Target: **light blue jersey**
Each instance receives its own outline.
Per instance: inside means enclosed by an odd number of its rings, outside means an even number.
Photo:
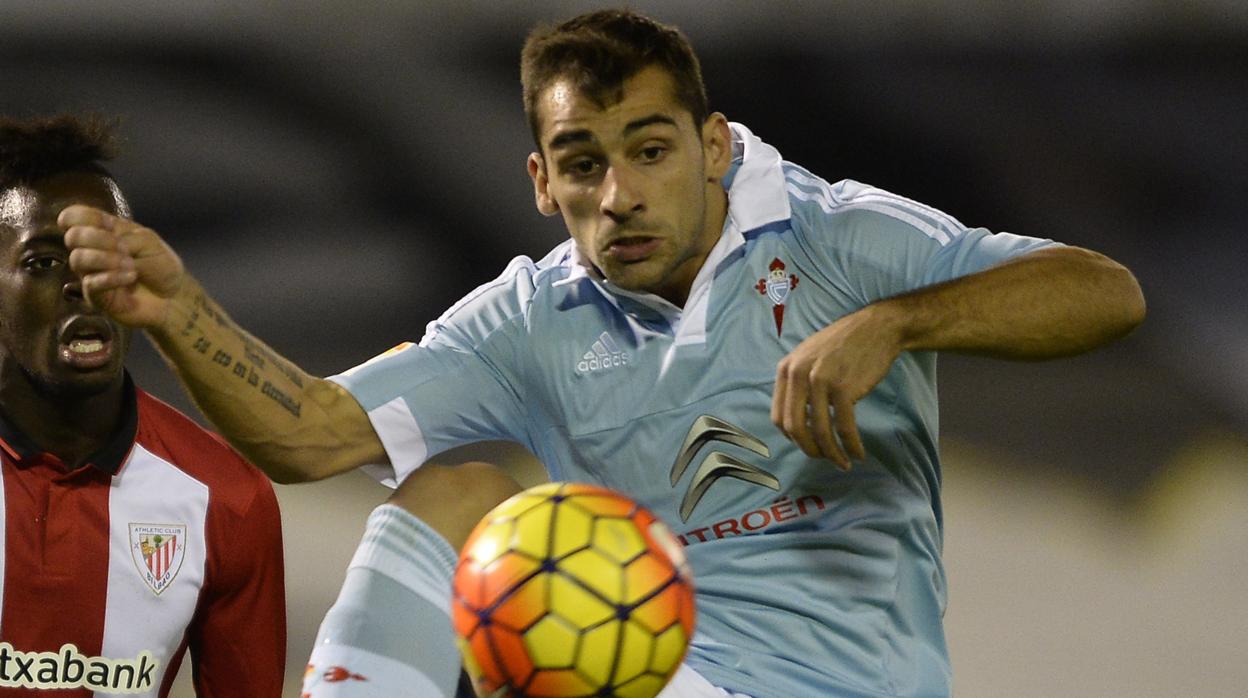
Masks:
[[[552,479],[595,482],[628,493],[659,514],[685,541],[697,588],[698,628],[687,662],[721,688],[762,697],[948,695],[950,672],[941,619],[946,597],[943,569],[935,354],[902,353],[886,377],[855,409],[867,456],[847,473],[804,454],[769,421],[776,366],[799,342],[837,319],[880,299],[978,271],[1052,242],[966,227],[939,211],[850,180],[831,185],[781,157],[742,126],[733,124],[737,160],[728,178],[729,212],[722,237],[699,273],[683,310],[657,297],[616,289],[583,262],[570,240],[538,262],[517,257],[498,279],[475,290],[429,327],[422,343],[393,351],[337,377],[367,410],[393,464],[390,480],[401,479],[435,453],[469,442],[498,438],[522,442],[544,463]]]

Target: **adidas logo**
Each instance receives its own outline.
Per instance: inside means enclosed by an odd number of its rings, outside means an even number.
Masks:
[[[629,364],[630,355],[621,349],[607,332],[603,332],[592,345],[590,350],[585,353],[576,365],[577,372],[582,373],[599,372]]]

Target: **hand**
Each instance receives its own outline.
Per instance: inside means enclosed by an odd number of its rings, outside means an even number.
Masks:
[[[65,231],[65,243],[70,252],[70,267],[82,280],[83,292],[91,303],[126,325],[145,328],[159,327],[166,321],[172,299],[183,284],[185,269],[179,257],[155,232],[132,221],[83,205],[74,205],[62,210],[57,223]]]
[[[844,470],[850,470],[850,458],[863,459],[865,453],[854,416],[854,405],[882,380],[901,351],[899,327],[884,304],[874,304],[840,319],[804,340],[778,364],[770,420],[809,456],[830,458]]]

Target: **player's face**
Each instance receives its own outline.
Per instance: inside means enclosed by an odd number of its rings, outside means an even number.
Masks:
[[[56,226],[56,217],[64,207],[77,202],[115,213],[125,205],[110,180],[92,173],[65,173],[45,178],[32,185],[0,190],[0,382],[9,387],[19,381],[29,384],[37,393],[57,397],[86,397],[119,385],[129,332],[102,314],[91,309],[83,297],[78,278],[70,270],[62,231]]]
[[[720,182],[731,161],[730,135],[725,118],[717,112],[699,127],[674,96],[673,81],[665,70],[651,66],[624,82],[620,100],[606,106],[577,91],[570,79],[557,80],[540,95],[537,106],[542,152],[530,155],[529,170],[535,185],[538,208],[544,214],[562,213],[566,226],[581,251],[609,281],[625,289],[655,293],[682,306],[698,270],[721,234],[727,199]]]

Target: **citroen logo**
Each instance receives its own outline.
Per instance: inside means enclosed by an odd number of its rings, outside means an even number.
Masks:
[[[720,451],[712,451],[698,466],[682,501],[679,514],[685,523],[701,498],[714,482],[722,477],[730,477],[763,486],[778,491],[780,487],[778,479],[769,472]],[[688,432],[671,470],[670,483],[674,488],[703,445],[717,441],[732,444],[769,459],[770,451],[763,442],[733,425],[709,415],[702,415],[696,419]]]

